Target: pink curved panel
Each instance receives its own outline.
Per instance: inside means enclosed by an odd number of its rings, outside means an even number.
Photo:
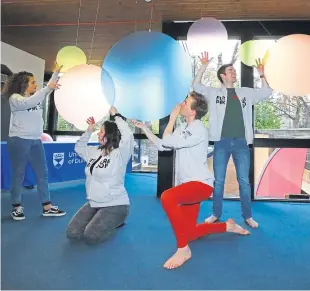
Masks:
[[[269,197],[285,198],[285,194],[300,194],[301,192],[302,183],[303,175],[305,167],[306,157],[308,149],[300,148],[283,148],[275,150],[273,154],[269,158],[261,174],[256,191],[256,196],[264,197],[268,196]]]

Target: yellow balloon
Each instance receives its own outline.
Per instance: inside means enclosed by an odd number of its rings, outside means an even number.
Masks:
[[[70,69],[78,65],[86,64],[87,63],[87,59],[85,53],[79,48],[75,46],[66,46],[59,51],[56,58],[57,64],[60,66],[64,66],[61,68],[61,72],[65,72]]]
[[[251,66],[257,65],[256,64],[255,60],[261,58],[259,59],[263,59],[266,55],[266,51],[269,49],[270,43],[263,40],[251,40],[242,44],[239,49],[239,56],[240,60],[246,65]],[[269,55],[270,54],[268,54],[267,59]]]
[[[268,49],[265,54],[263,58],[262,63],[264,66],[266,64],[270,56],[270,50]]]

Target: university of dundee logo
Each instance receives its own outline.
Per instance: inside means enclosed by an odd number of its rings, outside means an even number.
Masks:
[[[64,153],[53,153],[53,164],[57,169],[61,168],[64,162]]]

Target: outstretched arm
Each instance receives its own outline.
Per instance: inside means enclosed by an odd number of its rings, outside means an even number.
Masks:
[[[209,60],[208,53],[204,52],[200,58],[199,56],[199,58],[201,62],[201,66],[198,72],[193,80],[192,85],[192,89],[196,92],[205,96],[208,97],[208,87],[204,85],[202,85],[202,78],[208,66],[212,60],[212,58],[210,59]]]
[[[167,135],[161,139],[152,133],[144,124],[140,122],[134,121],[134,126],[141,128],[148,138],[157,148],[160,151],[192,147],[198,144],[206,139],[206,128],[203,126],[190,129],[186,129],[182,130],[179,126],[172,134]]]
[[[59,67],[56,62],[56,70],[49,81],[47,86],[39,90],[31,96],[29,97],[24,97],[18,94],[16,94],[10,97],[10,103],[11,111],[21,111],[26,110],[35,106],[39,103],[44,100],[44,98],[54,90],[59,89],[60,85],[58,83],[58,78],[61,67]]]
[[[253,89],[253,104],[257,103],[267,98],[271,95],[273,90],[270,87],[265,77],[264,72],[264,67],[262,63],[261,59],[257,59],[259,60],[256,60],[256,65],[255,67],[259,74],[262,82],[262,85],[260,89]]]
[[[164,148],[162,145],[162,139],[158,138],[151,130],[146,127],[144,123],[136,121],[137,120],[132,120],[133,125],[141,129],[145,134],[150,142],[152,142],[159,151],[163,151],[172,150],[171,148]]]

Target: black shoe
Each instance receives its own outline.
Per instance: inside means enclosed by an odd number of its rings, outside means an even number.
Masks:
[[[23,207],[19,206],[18,207],[13,209],[11,213],[12,218],[15,220],[24,220],[25,218],[24,212],[23,211]]]
[[[61,210],[56,206],[52,206],[47,210],[43,209],[43,211],[42,215],[45,216],[50,216],[48,217],[56,216],[56,217],[60,216],[64,216],[66,213],[66,212]]]

